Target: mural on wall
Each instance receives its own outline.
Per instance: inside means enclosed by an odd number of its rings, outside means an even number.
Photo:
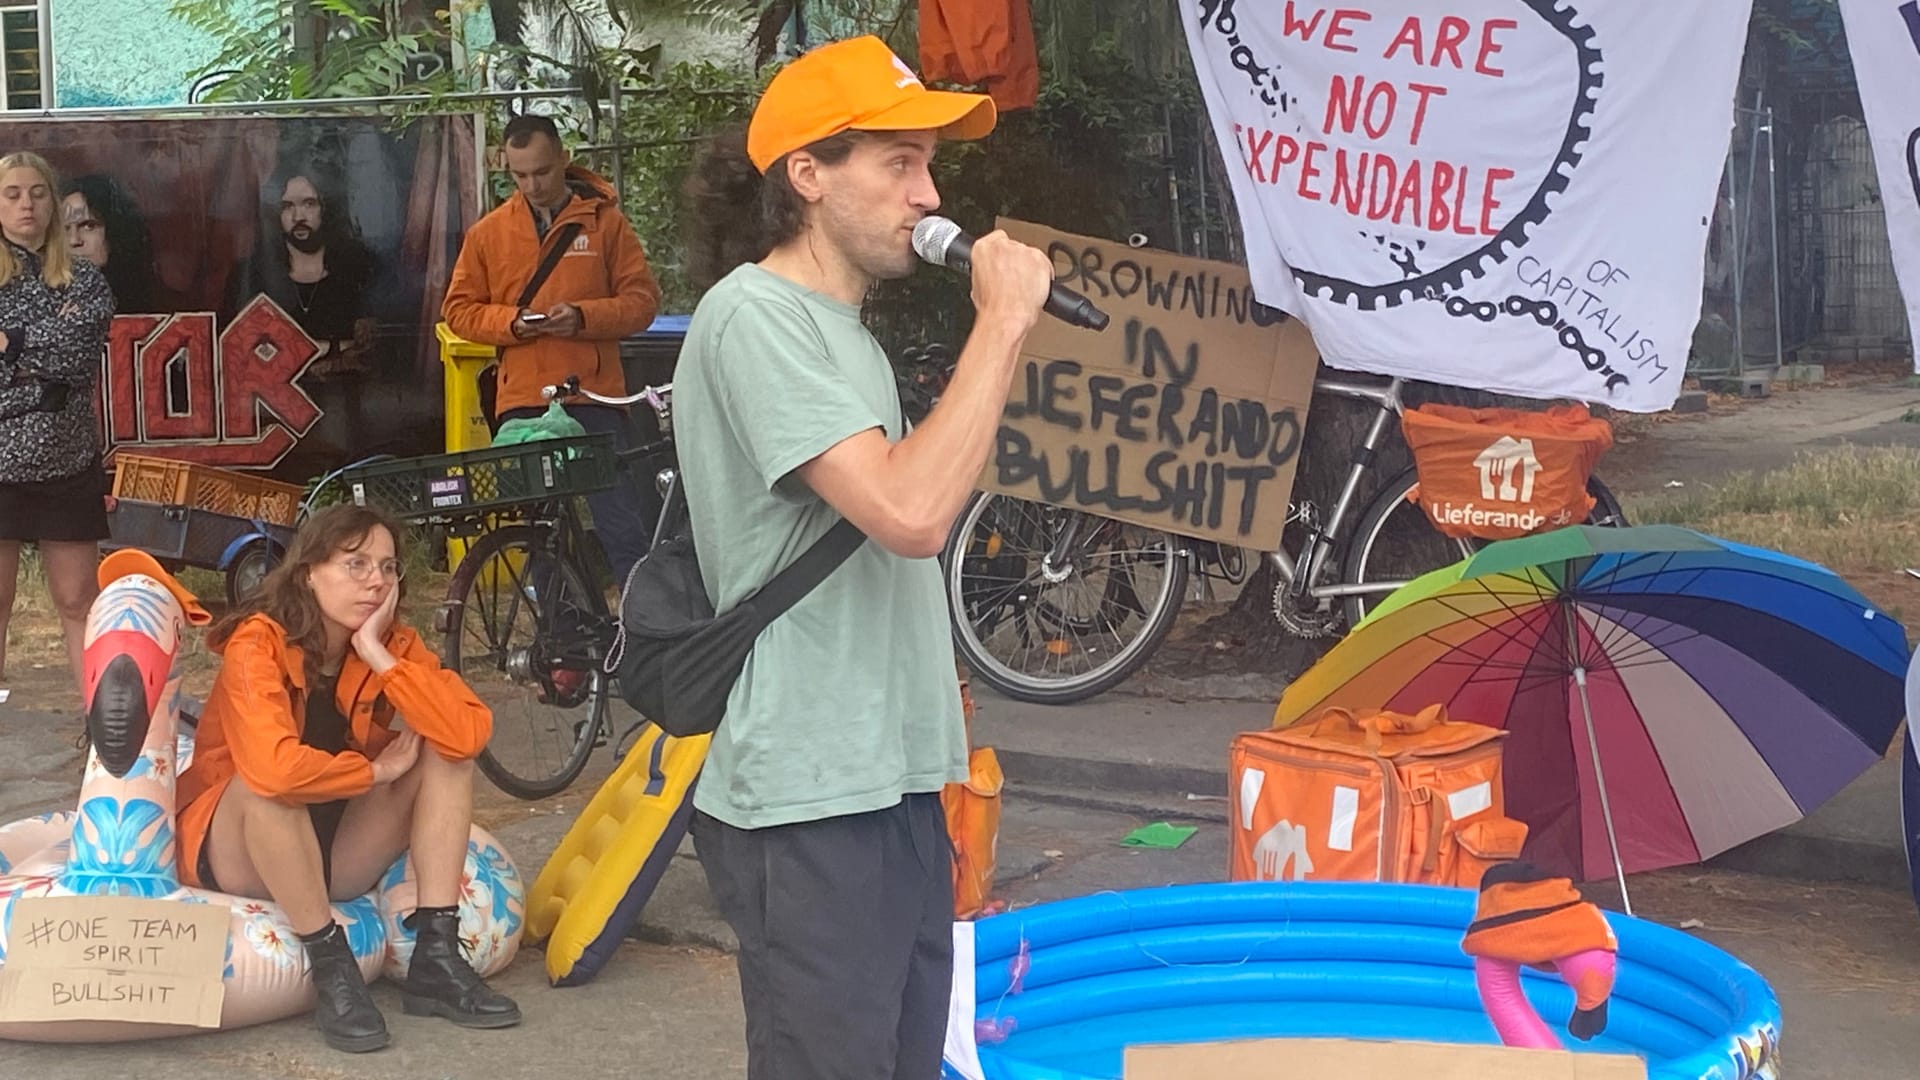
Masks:
[[[63,177],[62,208],[76,252],[102,266],[115,295],[116,311],[100,379],[99,406],[111,448],[264,471],[295,481],[369,453],[437,453],[441,443],[441,367],[433,330],[460,241],[477,214],[478,182],[471,115],[425,116],[397,130],[385,119],[339,117],[162,119],[0,123],[0,145],[44,153]]]
[[[195,100],[195,85],[213,81],[218,75],[199,76],[220,54],[216,40],[170,13],[170,4],[141,0],[50,0],[49,46],[54,58],[54,104],[61,108],[96,108],[182,104]],[[478,0],[400,0],[397,16],[397,32],[417,33],[446,25],[440,13],[450,10],[459,21],[461,39],[469,51],[485,48],[495,41],[490,5]],[[409,58],[408,79],[419,82],[442,72],[456,60],[451,48],[443,47]],[[129,41],[141,43],[130,50]]]
[[[202,32],[168,14],[167,5],[146,0],[54,0],[49,5],[49,45],[54,58],[54,105],[61,108],[119,107],[186,103],[194,73],[212,60],[219,52],[214,41]]]

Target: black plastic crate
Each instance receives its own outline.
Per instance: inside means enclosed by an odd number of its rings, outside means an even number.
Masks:
[[[618,474],[615,441],[611,434],[599,433],[455,453],[391,461],[345,470],[339,479],[356,505],[375,505],[409,521],[448,520],[480,511],[585,494],[612,487]]]

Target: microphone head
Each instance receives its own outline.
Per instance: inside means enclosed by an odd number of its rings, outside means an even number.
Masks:
[[[929,215],[921,220],[914,229],[912,242],[915,252],[925,261],[931,264],[944,267],[949,265],[948,255],[954,241],[962,235],[962,230],[954,221],[937,215]]]

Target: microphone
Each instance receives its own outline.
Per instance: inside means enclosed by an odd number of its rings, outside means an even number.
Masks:
[[[971,274],[970,254],[973,239],[954,222],[941,216],[926,216],[913,230],[914,251],[927,263]],[[1073,325],[1097,331],[1104,330],[1109,322],[1109,316],[1080,294],[1054,281],[1044,306],[1046,312]]]

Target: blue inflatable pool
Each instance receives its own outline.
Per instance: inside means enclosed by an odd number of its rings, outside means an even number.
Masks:
[[[1459,941],[1474,912],[1474,892],[1398,885],[1247,883],[1185,885],[1085,897],[994,916],[973,924],[975,1018],[984,1029],[999,1028],[977,1047],[982,1080],[1119,1080],[1126,1045],[1278,1037],[1359,1037],[1441,1042],[1497,1042]],[[1588,1045],[1564,1039],[1577,1050],[1639,1054],[1655,1080],[1776,1080],[1780,1010],[1772,992],[1756,971],[1713,945],[1653,923],[1608,913],[1620,943],[1619,971],[1605,1034]],[[1557,1031],[1572,1010],[1572,993],[1558,978],[1529,972],[1527,997]],[[966,1075],[950,1053],[946,1077]]]

